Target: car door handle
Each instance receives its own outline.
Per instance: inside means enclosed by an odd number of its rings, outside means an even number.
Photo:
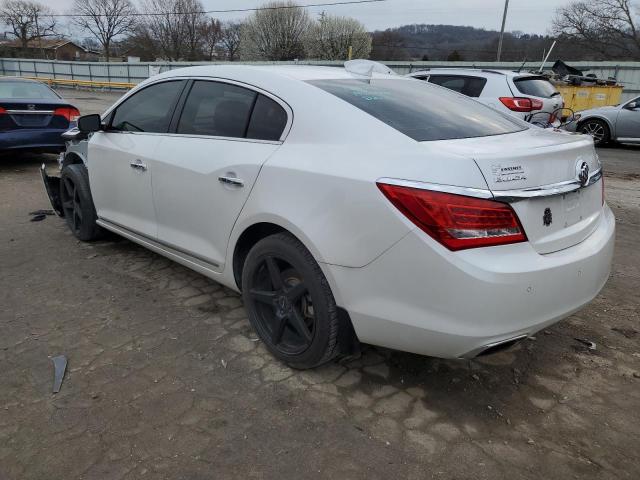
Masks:
[[[242,179],[234,177],[226,176],[220,176],[219,175],[218,180],[222,183],[235,186],[242,187],[244,186],[244,183]]]
[[[146,171],[147,169],[147,165],[142,162],[141,160],[137,159],[135,161],[131,161],[130,164],[131,168],[141,171]]]

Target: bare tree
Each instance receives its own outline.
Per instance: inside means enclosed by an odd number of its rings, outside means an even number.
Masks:
[[[130,33],[135,25],[135,16],[136,10],[130,0],[75,0],[72,11],[76,16],[72,17],[72,22],[83,30],[91,33],[102,46],[107,62],[110,61],[112,40],[121,35]]]
[[[226,53],[227,58],[229,61],[233,61],[237,59],[241,45],[241,38],[242,24],[238,22],[226,22],[223,26],[221,43]]]
[[[553,24],[553,33],[564,39],[570,39],[598,51],[603,57],[616,56],[633,56],[637,58],[640,54],[640,36],[638,30],[638,20],[636,8],[631,0],[580,0],[558,9]]]
[[[327,15],[323,13],[318,21],[312,25],[306,38],[307,55],[312,58],[326,60],[338,60],[347,58],[349,49],[351,46],[353,58],[368,58],[371,51],[371,38],[364,25],[352,18]]]
[[[227,58],[229,61],[233,61],[237,59],[241,44],[241,36],[242,24],[238,22],[228,22],[223,25],[221,43],[226,53]]]
[[[202,43],[200,32],[201,27],[207,20],[203,7],[199,0],[144,0],[142,4],[142,11],[148,14],[144,21],[148,31],[152,35],[164,57],[170,60],[178,60],[185,59],[194,60],[199,55]]]
[[[22,48],[27,48],[32,40],[41,39],[45,37],[56,35],[56,19],[52,16],[53,12],[50,8],[45,5],[35,1],[23,0],[5,0],[0,6],[0,21],[6,25],[21,43]]]
[[[291,0],[269,2],[250,17],[243,26],[241,34],[241,53],[243,58],[252,59],[285,60],[290,60],[303,57],[305,52],[304,45],[304,39],[309,29],[310,21],[308,13]]]
[[[220,44],[223,36],[222,23],[218,20],[213,18],[209,18],[208,21],[203,22],[200,26],[200,35],[205,53],[205,55],[209,61],[212,61],[217,48]]]

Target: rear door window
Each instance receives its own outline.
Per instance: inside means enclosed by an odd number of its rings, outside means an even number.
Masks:
[[[471,97],[475,98],[480,96],[487,82],[486,78],[469,76],[447,75],[431,75],[428,82],[433,83],[465,95]]]
[[[284,109],[275,101],[261,94],[260,93],[255,105],[247,133],[247,138],[265,140],[276,141],[280,139],[287,123],[287,115]]]
[[[141,90],[128,98],[118,106],[113,116],[110,129],[118,131],[161,133],[167,133],[177,100],[185,84],[184,80],[178,81],[169,81],[152,85]]]
[[[544,98],[550,98],[559,94],[554,85],[545,78],[543,77],[524,77],[515,79],[514,83],[519,92],[526,95]]]
[[[376,79],[368,80],[348,79],[314,80],[309,83],[345,101],[417,141],[428,141],[479,137],[511,133],[524,130],[529,127],[526,123],[492,109],[476,101],[445,90],[436,88],[417,81],[400,79]]]
[[[177,133],[199,135],[239,138],[245,138],[251,114],[258,95],[257,92],[235,85],[211,81],[196,81],[188,95],[178,124]]]

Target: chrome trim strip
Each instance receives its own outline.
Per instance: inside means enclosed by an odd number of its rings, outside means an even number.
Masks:
[[[390,178],[384,178],[377,179],[377,182],[382,183],[424,190],[438,191],[439,192],[456,194],[485,199],[492,199],[493,195],[490,190],[441,184],[432,183]]]
[[[172,256],[199,267],[213,271],[215,273],[219,273],[216,269],[220,269],[220,265],[193,254],[188,253],[174,246],[149,237],[139,232],[130,229],[118,223],[106,220],[100,216],[96,223],[105,228],[121,235],[131,240],[166,256]]]
[[[54,113],[54,111],[52,110],[7,110],[5,111],[9,114],[43,114],[50,115]]]
[[[555,196],[573,192],[592,185],[602,178],[602,169],[600,168],[589,175],[589,179],[584,187],[578,180],[573,180],[524,189],[492,191],[496,200],[507,202],[514,202],[526,199],[535,198]]]
[[[510,203],[532,198],[538,198],[556,196],[576,191],[594,184],[602,178],[602,167],[590,174],[589,179],[586,185],[582,186],[578,180],[573,180],[523,189],[493,191],[485,189],[439,184],[383,177],[377,180],[377,182],[411,188],[435,191],[485,199],[492,199],[503,202]]]

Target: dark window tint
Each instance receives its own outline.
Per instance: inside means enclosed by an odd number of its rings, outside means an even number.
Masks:
[[[0,81],[0,98],[7,99],[31,99],[35,100],[42,99],[59,99],[60,97],[48,87],[40,83],[24,81]]]
[[[317,80],[308,82],[353,105],[417,141],[439,140],[478,137],[510,133],[527,129],[527,124],[490,108],[476,101],[417,81],[401,79],[376,79],[369,81],[352,79],[354,80]]]
[[[245,138],[250,115],[257,96],[256,92],[234,85],[209,81],[196,81],[193,86],[186,101],[178,126],[178,133],[200,135]]]
[[[263,140],[279,140],[286,125],[287,121],[287,115],[284,109],[277,103],[271,99],[263,95],[259,95],[255,105],[247,133],[247,138]]]
[[[487,81],[486,78],[449,75],[431,75],[428,82],[430,82],[471,97],[479,97]]]
[[[559,94],[553,84],[543,77],[525,77],[514,80],[516,87],[522,94],[544,98],[550,98]]]
[[[148,86],[126,100],[117,108],[112,121],[111,128],[120,131],[162,133],[167,132],[176,101],[184,85],[184,81],[171,81]]]

